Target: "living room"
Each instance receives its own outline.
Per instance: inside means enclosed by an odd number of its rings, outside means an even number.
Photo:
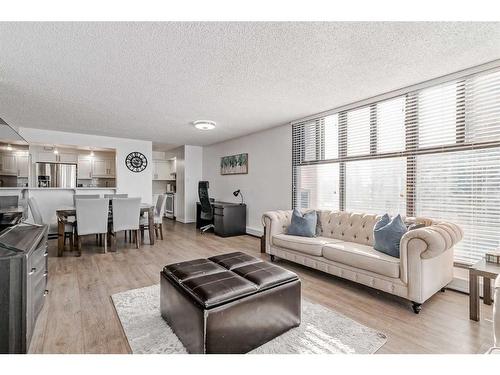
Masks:
[[[186,371],[228,369],[233,362],[249,371],[270,370],[300,372],[333,365],[349,371],[400,372],[403,365],[413,374],[453,362],[454,373],[490,368],[500,349],[500,127],[500,21],[490,19],[491,11],[479,17],[464,7],[461,14],[445,15],[451,5],[424,4],[412,18],[397,6],[389,18],[373,5],[347,6],[338,19],[325,17],[332,9],[323,4],[312,11],[296,4],[287,10],[267,4],[222,13],[219,7],[178,5],[165,20],[155,17],[154,7],[124,5],[121,12],[90,2],[88,9],[43,9],[37,4],[24,16],[13,8],[10,18],[0,20],[0,191],[0,354],[0,361],[13,368],[39,366],[45,361],[57,372],[96,372],[100,366],[115,366],[120,371],[149,371],[160,366]],[[436,10],[431,18],[425,16],[426,5]]]

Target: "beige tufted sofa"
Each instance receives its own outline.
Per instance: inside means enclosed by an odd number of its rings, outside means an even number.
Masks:
[[[451,223],[439,222],[424,218],[406,219],[425,224],[425,227],[409,231],[403,236],[400,246],[400,258],[396,258],[377,251],[373,249],[373,227],[381,216],[377,215],[334,211],[318,211],[319,236],[311,238],[286,235],[287,228],[290,224],[292,211],[272,211],[264,213],[262,219],[265,230],[265,250],[273,261],[275,256],[341,277],[405,298],[413,302],[414,313],[420,312],[422,303],[448,284],[453,279],[453,246],[462,239],[463,234],[461,228]]]

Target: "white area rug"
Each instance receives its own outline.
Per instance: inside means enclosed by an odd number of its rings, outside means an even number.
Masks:
[[[302,322],[300,326],[289,331],[250,352],[261,354],[337,353],[358,354],[370,354],[375,352],[388,340],[384,334],[356,322],[330,309],[303,299],[302,304]],[[143,288],[135,289],[113,295],[112,299],[133,353],[154,354],[182,354],[187,353],[181,342],[161,316],[160,311],[160,288],[158,284]]]

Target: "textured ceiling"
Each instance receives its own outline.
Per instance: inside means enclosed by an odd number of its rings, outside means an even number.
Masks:
[[[295,119],[465,68],[500,58],[500,23],[360,23],[0,23],[0,116],[16,127],[30,127],[143,139],[170,145],[185,144],[206,145],[283,124]],[[189,123],[197,119],[210,119],[219,123],[215,131],[199,132]]]

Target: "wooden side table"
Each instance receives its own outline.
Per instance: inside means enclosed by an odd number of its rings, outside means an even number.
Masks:
[[[470,319],[476,321],[480,321],[479,281],[479,277],[483,277],[483,303],[487,305],[492,305],[491,294],[491,279],[495,279],[500,273],[500,264],[489,263],[484,260],[481,260],[469,268],[469,290],[470,302],[469,306],[470,312]]]

